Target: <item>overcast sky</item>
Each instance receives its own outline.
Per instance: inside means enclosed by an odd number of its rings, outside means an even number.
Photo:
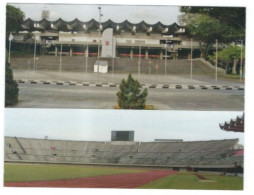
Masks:
[[[5,109],[5,136],[12,136],[34,138],[43,138],[47,135],[51,139],[79,140],[90,141],[110,141],[111,137],[111,130],[135,130],[135,141],[153,141],[157,138],[162,139],[183,139],[184,141],[207,140],[230,139],[239,138],[242,145],[244,142],[243,137],[243,133],[239,133],[222,131],[219,127],[219,123],[223,123],[242,115],[242,112],[235,112],[191,111],[161,111],[107,110],[95,110],[73,109],[9,109]]]
[[[137,23],[143,20],[149,24],[153,24],[159,22],[159,21],[163,23],[168,25],[177,22],[177,16],[180,14],[178,6],[143,6],[111,5],[100,5],[103,16],[101,19],[103,22],[109,19],[113,20],[115,22],[122,22],[126,19],[133,23]],[[54,21],[61,18],[67,21],[70,21],[76,18],[82,21],[88,21],[93,18],[99,22],[99,16],[98,5],[66,4],[10,4],[21,9],[25,14],[25,18],[30,18],[34,20],[41,20],[41,11],[45,9],[50,11],[50,15],[49,20]]]

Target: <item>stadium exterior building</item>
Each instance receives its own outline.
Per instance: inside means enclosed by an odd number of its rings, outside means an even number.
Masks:
[[[72,21],[65,21],[60,18],[55,21],[50,21],[44,18],[40,21],[36,21],[29,18],[21,25],[21,29],[18,33],[14,33],[13,47],[18,47],[25,43],[35,44],[41,55],[47,54],[52,55],[84,56],[93,57],[98,56],[98,50],[101,57],[108,57],[112,58],[116,57],[125,58],[163,59],[189,59],[192,51],[193,57],[200,57],[199,45],[197,41],[191,41],[184,27],[174,23],[170,25],[165,25],[160,22],[153,24],[149,24],[143,21],[136,23],[132,23],[127,20],[119,23],[109,20],[101,23],[93,19],[89,21],[83,22],[76,18]],[[106,50],[111,52],[107,53]]]

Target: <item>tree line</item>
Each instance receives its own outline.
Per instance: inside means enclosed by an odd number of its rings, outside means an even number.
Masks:
[[[245,57],[245,46],[246,12],[246,8],[242,7],[203,7],[181,6],[180,9],[181,15],[179,16],[179,20],[180,24],[184,25],[191,38],[193,38],[199,42],[201,57],[214,63],[215,63],[215,52],[211,52],[213,50],[216,39],[221,47],[218,48],[222,48],[217,54],[218,66],[226,70],[227,73],[237,74],[239,72],[240,58],[244,63]]]

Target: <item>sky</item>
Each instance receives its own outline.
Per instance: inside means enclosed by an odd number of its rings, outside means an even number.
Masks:
[[[67,109],[12,109],[5,109],[5,136],[12,136],[44,139],[45,135],[50,139],[92,141],[111,141],[111,130],[131,130],[135,131],[134,137],[135,141],[154,141],[154,139],[182,139],[185,141],[212,140],[225,139],[232,139],[239,138],[240,144],[244,144],[244,138],[243,133],[228,132],[220,129],[219,124],[242,115],[242,112],[202,111],[161,111],[107,110]]]
[[[177,21],[177,16],[180,14],[178,6],[149,6],[119,5],[101,5],[101,11],[103,15],[101,19],[102,22],[107,21],[109,18],[115,22],[122,22],[127,19],[129,21],[133,23],[137,23],[143,20],[150,24],[154,24],[160,21],[164,24],[169,25]],[[94,18],[95,20],[99,21],[99,16],[98,5],[66,4],[10,4],[16,7],[21,9],[25,14],[25,18],[30,18],[34,20],[41,20],[41,11],[45,9],[50,11],[50,15],[49,20],[54,21],[61,18],[67,21],[71,21],[77,18],[82,21],[88,21]]]

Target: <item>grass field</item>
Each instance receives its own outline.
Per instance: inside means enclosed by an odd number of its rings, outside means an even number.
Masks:
[[[124,168],[112,167],[90,166],[68,165],[64,165],[42,164],[6,164],[5,162],[4,169],[4,182],[21,181],[34,181],[47,180],[66,179],[75,178],[90,177],[102,175],[110,175],[128,173],[136,173],[145,171],[140,169]]]
[[[81,178],[85,178],[97,176],[108,175],[116,175],[132,173],[142,173],[151,171],[151,169],[147,168],[116,167],[102,166],[92,166],[74,165],[32,164],[21,164],[5,163],[4,170],[4,182],[21,182],[32,181],[55,180],[64,179]],[[192,172],[178,172],[178,173],[171,175],[149,182],[144,185],[137,187],[143,189],[195,189],[218,190],[243,190],[243,177],[223,176],[214,174],[202,173],[199,172],[198,174],[206,178],[205,179],[201,179],[195,175],[196,173]]]
[[[208,180],[201,180],[192,172],[178,172],[177,174],[163,178],[140,187],[138,188],[149,189],[197,189],[208,190],[206,189],[213,190],[243,190],[243,178],[239,177],[228,176],[224,176],[212,174],[202,173],[198,173],[203,176]]]

